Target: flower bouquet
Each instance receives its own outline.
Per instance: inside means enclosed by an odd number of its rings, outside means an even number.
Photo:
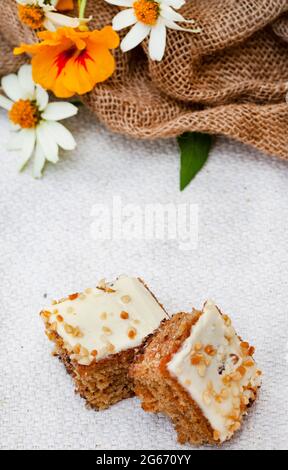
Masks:
[[[211,135],[222,134],[284,159],[288,159],[288,106],[286,100],[288,85],[288,0],[154,0],[6,0],[0,20],[0,74],[3,78],[0,105],[6,108],[17,136],[12,147],[20,148],[22,152],[21,169],[33,154],[37,160],[35,176],[40,176],[46,160],[57,162],[59,146],[67,150],[74,148],[75,141],[67,130],[57,121],[76,113],[75,103],[65,107],[65,103],[48,104],[48,92],[63,100],[79,99],[106,125],[114,131],[141,139],[178,138],[181,154],[181,189],[185,187],[204,164],[211,145]],[[24,151],[20,136],[23,132],[31,138]],[[53,135],[50,146],[43,145],[43,138],[49,140],[49,135]],[[32,64],[19,70],[21,63]]]

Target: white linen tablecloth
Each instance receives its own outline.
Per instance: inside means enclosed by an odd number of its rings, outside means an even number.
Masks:
[[[49,166],[42,181],[33,180],[29,171],[17,174],[17,156],[4,150],[8,134],[8,123],[4,112],[0,112],[0,185],[0,270],[1,274],[0,291],[0,447],[22,449],[192,449],[177,444],[172,426],[167,418],[143,413],[137,399],[127,400],[104,412],[97,413],[86,409],[84,401],[74,394],[73,384],[63,367],[50,353],[52,348],[45,336],[38,312],[50,300],[95,284],[101,278],[111,279],[122,273],[141,276],[170,312],[190,311],[193,305],[199,308],[208,297],[213,298],[223,310],[231,315],[239,334],[257,346],[256,358],[264,372],[264,382],[258,403],[248,418],[242,432],[223,449],[288,449],[288,313],[287,298],[288,168],[287,163],[270,158],[240,144],[219,138],[205,168],[182,194],[178,188],[179,157],[175,141],[140,142],[110,133],[82,108],[79,116],[67,123],[78,141],[78,150],[65,156],[57,166]],[[113,196],[120,196],[124,204],[133,203],[144,209],[148,203],[198,204],[199,210],[199,248],[190,252],[182,251],[174,241],[95,241],[91,235],[91,209],[96,203],[111,204]]]

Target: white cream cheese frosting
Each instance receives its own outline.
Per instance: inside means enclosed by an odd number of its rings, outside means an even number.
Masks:
[[[205,304],[203,312],[196,324],[192,327],[190,336],[186,339],[180,349],[176,352],[167,366],[168,371],[187,392],[198,406],[214,431],[214,439],[223,442],[228,439],[240,428],[240,424],[250,402],[255,400],[255,395],[260,384],[260,373],[253,358],[254,348],[247,343],[240,340],[231,324],[231,320],[226,315],[222,315],[214,303],[210,301]]]
[[[107,284],[102,280],[97,288],[86,289],[82,294],[74,294],[41,313],[50,330],[56,331],[63,341],[63,346],[74,360],[83,365],[89,365],[94,360],[98,361],[105,358],[111,354],[115,354],[128,349],[140,346],[145,338],[156,330],[164,318],[168,318],[167,314],[149,291],[139,279],[125,276],[121,276],[113,283]]]

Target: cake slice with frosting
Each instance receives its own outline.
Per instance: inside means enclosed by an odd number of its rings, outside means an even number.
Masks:
[[[181,313],[176,315],[169,321],[165,322],[132,367],[131,374],[135,382],[135,391],[142,401],[142,408],[147,411],[164,413],[171,417],[174,423],[180,443],[202,444],[203,443],[218,444],[230,439],[241,427],[243,418],[247,413],[249,408],[256,399],[261,375],[253,358],[254,348],[239,338],[234,329],[228,316],[222,314],[213,302],[209,301],[205,305],[202,312],[196,311],[192,314]]]
[[[96,409],[104,409],[117,402],[133,395],[133,383],[127,372],[136,354],[144,343],[146,338],[156,330],[164,319],[169,317],[154,296],[140,279],[122,276],[114,282],[109,284],[104,281],[99,282],[98,287],[86,289],[84,293],[75,293],[60,301],[56,302],[48,309],[41,312],[41,317],[44,319],[47,337],[55,343],[55,350],[54,354],[60,358],[75,381],[76,389],[89,405]]]

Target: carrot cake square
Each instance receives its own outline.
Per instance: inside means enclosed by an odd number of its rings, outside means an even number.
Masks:
[[[74,379],[76,386],[76,390],[88,403],[92,407],[98,410],[107,408],[123,399],[133,396],[133,383],[128,373],[131,364],[148,336],[153,333],[167,316],[166,312],[146,286],[140,279],[122,276],[111,284],[101,281],[97,288],[86,289],[82,294],[74,294],[53,304],[49,309],[41,312],[41,316],[45,322],[46,334],[55,344],[55,355],[58,356]]]
[[[130,373],[135,382],[135,392],[142,401],[143,409],[154,413],[161,412],[169,416],[174,423],[180,443],[204,444],[202,443],[218,444],[230,439],[241,426],[243,417],[256,399],[261,380],[261,374],[253,358],[254,348],[239,338],[231,324],[230,317],[223,315],[213,302],[209,301],[205,305],[203,311],[196,311],[192,314],[179,313],[170,320],[163,323],[132,366]]]

